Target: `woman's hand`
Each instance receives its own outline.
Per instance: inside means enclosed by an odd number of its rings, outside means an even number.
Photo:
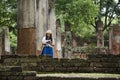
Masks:
[[[51,44],[51,41],[48,41],[47,44]]]

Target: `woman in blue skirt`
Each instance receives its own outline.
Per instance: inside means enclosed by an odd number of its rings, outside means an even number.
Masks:
[[[49,30],[46,32],[46,36],[43,37],[42,42],[42,55],[47,55],[52,57],[53,59],[54,57],[54,47],[53,49],[54,45],[54,40],[52,36],[52,32],[53,31]]]

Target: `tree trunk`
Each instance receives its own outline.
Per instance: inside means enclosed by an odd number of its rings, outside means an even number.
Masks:
[[[35,7],[36,5],[35,0],[18,0],[18,54],[35,54],[36,52],[36,33],[35,18],[35,10],[36,12]]]

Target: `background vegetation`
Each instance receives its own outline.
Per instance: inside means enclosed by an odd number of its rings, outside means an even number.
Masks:
[[[81,36],[79,37],[90,39],[91,37],[96,35],[97,29],[96,24],[95,24],[97,20],[99,20],[103,21],[104,25],[104,30],[106,35],[104,36],[108,36],[107,32],[108,32],[110,26],[114,23],[120,24],[120,0],[55,0],[56,17],[61,20],[62,32],[64,32],[64,24],[67,20],[71,25],[71,31],[77,36]],[[17,0],[0,0],[0,27],[7,26],[9,27],[10,33],[11,47],[14,49],[16,49],[17,43],[17,36],[16,38],[17,32]]]
[[[0,27],[6,26],[9,27],[10,35],[10,44],[12,49],[16,49],[17,45],[17,36],[16,38],[17,34],[17,0],[0,0]]]

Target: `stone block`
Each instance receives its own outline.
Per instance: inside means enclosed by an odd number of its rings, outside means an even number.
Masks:
[[[19,66],[3,66],[1,67],[0,68],[0,72],[7,72],[5,73],[10,72],[22,72],[22,68]]]
[[[89,73],[94,72],[93,68],[91,67],[79,67],[78,70],[79,73]]]
[[[70,61],[69,59],[63,59],[65,58],[61,59],[60,60],[61,64],[62,63]]]
[[[11,72],[22,72],[22,68],[19,66],[9,66],[5,68]]]
[[[78,67],[68,67],[67,70],[67,72],[77,72],[78,71]]]
[[[0,72],[6,71],[5,70],[5,66],[2,65],[4,64],[0,64]]]
[[[12,76],[5,76],[8,78],[5,80],[24,80],[23,76],[14,76],[10,75]]]
[[[1,55],[2,60],[3,59],[12,58],[20,58],[20,56],[18,55],[13,54],[15,55],[10,54],[12,55]]]
[[[87,61],[90,62],[100,62],[100,59],[98,58],[88,58]]]
[[[54,67],[46,67],[46,69],[45,67],[43,71],[48,72],[54,72]]]
[[[39,72],[42,71],[42,68],[37,66],[38,67],[33,66],[35,67],[30,67],[27,69],[26,70]]]
[[[95,72],[99,73],[97,72],[102,73],[116,73],[117,72],[117,68],[98,68],[94,67],[94,72]]]
[[[119,67],[119,64],[117,63],[112,62],[110,63],[104,63],[106,62],[102,63],[102,67],[105,68],[115,68]]]
[[[74,63],[71,63],[67,62],[69,63],[64,63],[63,62],[62,67],[74,67]]]
[[[21,66],[23,69],[28,68],[28,63],[21,63]]]
[[[0,72],[0,75],[4,77],[9,76],[18,76],[22,74],[19,72],[14,72],[6,71],[2,71],[4,72]]]
[[[120,80],[120,78],[100,78],[97,80]]]
[[[24,80],[36,80],[36,77],[34,76],[24,76]]]
[[[116,55],[108,54],[88,54],[88,58],[90,59],[95,58],[119,58],[120,56],[120,55]]]
[[[1,76],[0,79],[1,80],[8,80],[8,78],[6,77]]]
[[[20,74],[23,76],[36,76],[37,72],[35,71],[24,71]]]
[[[28,63],[28,66],[31,67],[37,66],[37,63]]]
[[[53,70],[56,72],[67,72],[67,68],[63,67],[57,67]]]
[[[14,63],[19,61],[18,58],[8,58],[4,60],[4,63],[9,63],[13,62]]]
[[[102,68],[115,68],[119,67],[118,63],[113,63],[101,62],[97,63],[99,62],[91,62],[90,65],[91,67]]]
[[[115,72],[120,74],[120,67],[116,69],[118,70]]]
[[[77,59],[72,59],[68,61],[71,63],[77,63],[86,62],[88,60],[84,59],[80,59],[76,58]]]
[[[119,57],[115,57],[111,58],[100,58],[100,62],[113,62],[114,63],[119,61],[120,59]]]
[[[41,61],[41,59],[37,58],[21,58],[20,61],[22,63],[35,63],[36,61],[36,63]]]
[[[1,64],[5,61],[3,59],[0,59],[0,64]]]
[[[77,67],[89,67],[90,65],[90,63],[86,62],[83,62],[79,63],[74,63],[74,66]]]
[[[53,64],[54,66],[54,68],[61,67],[62,67],[62,64]]]

